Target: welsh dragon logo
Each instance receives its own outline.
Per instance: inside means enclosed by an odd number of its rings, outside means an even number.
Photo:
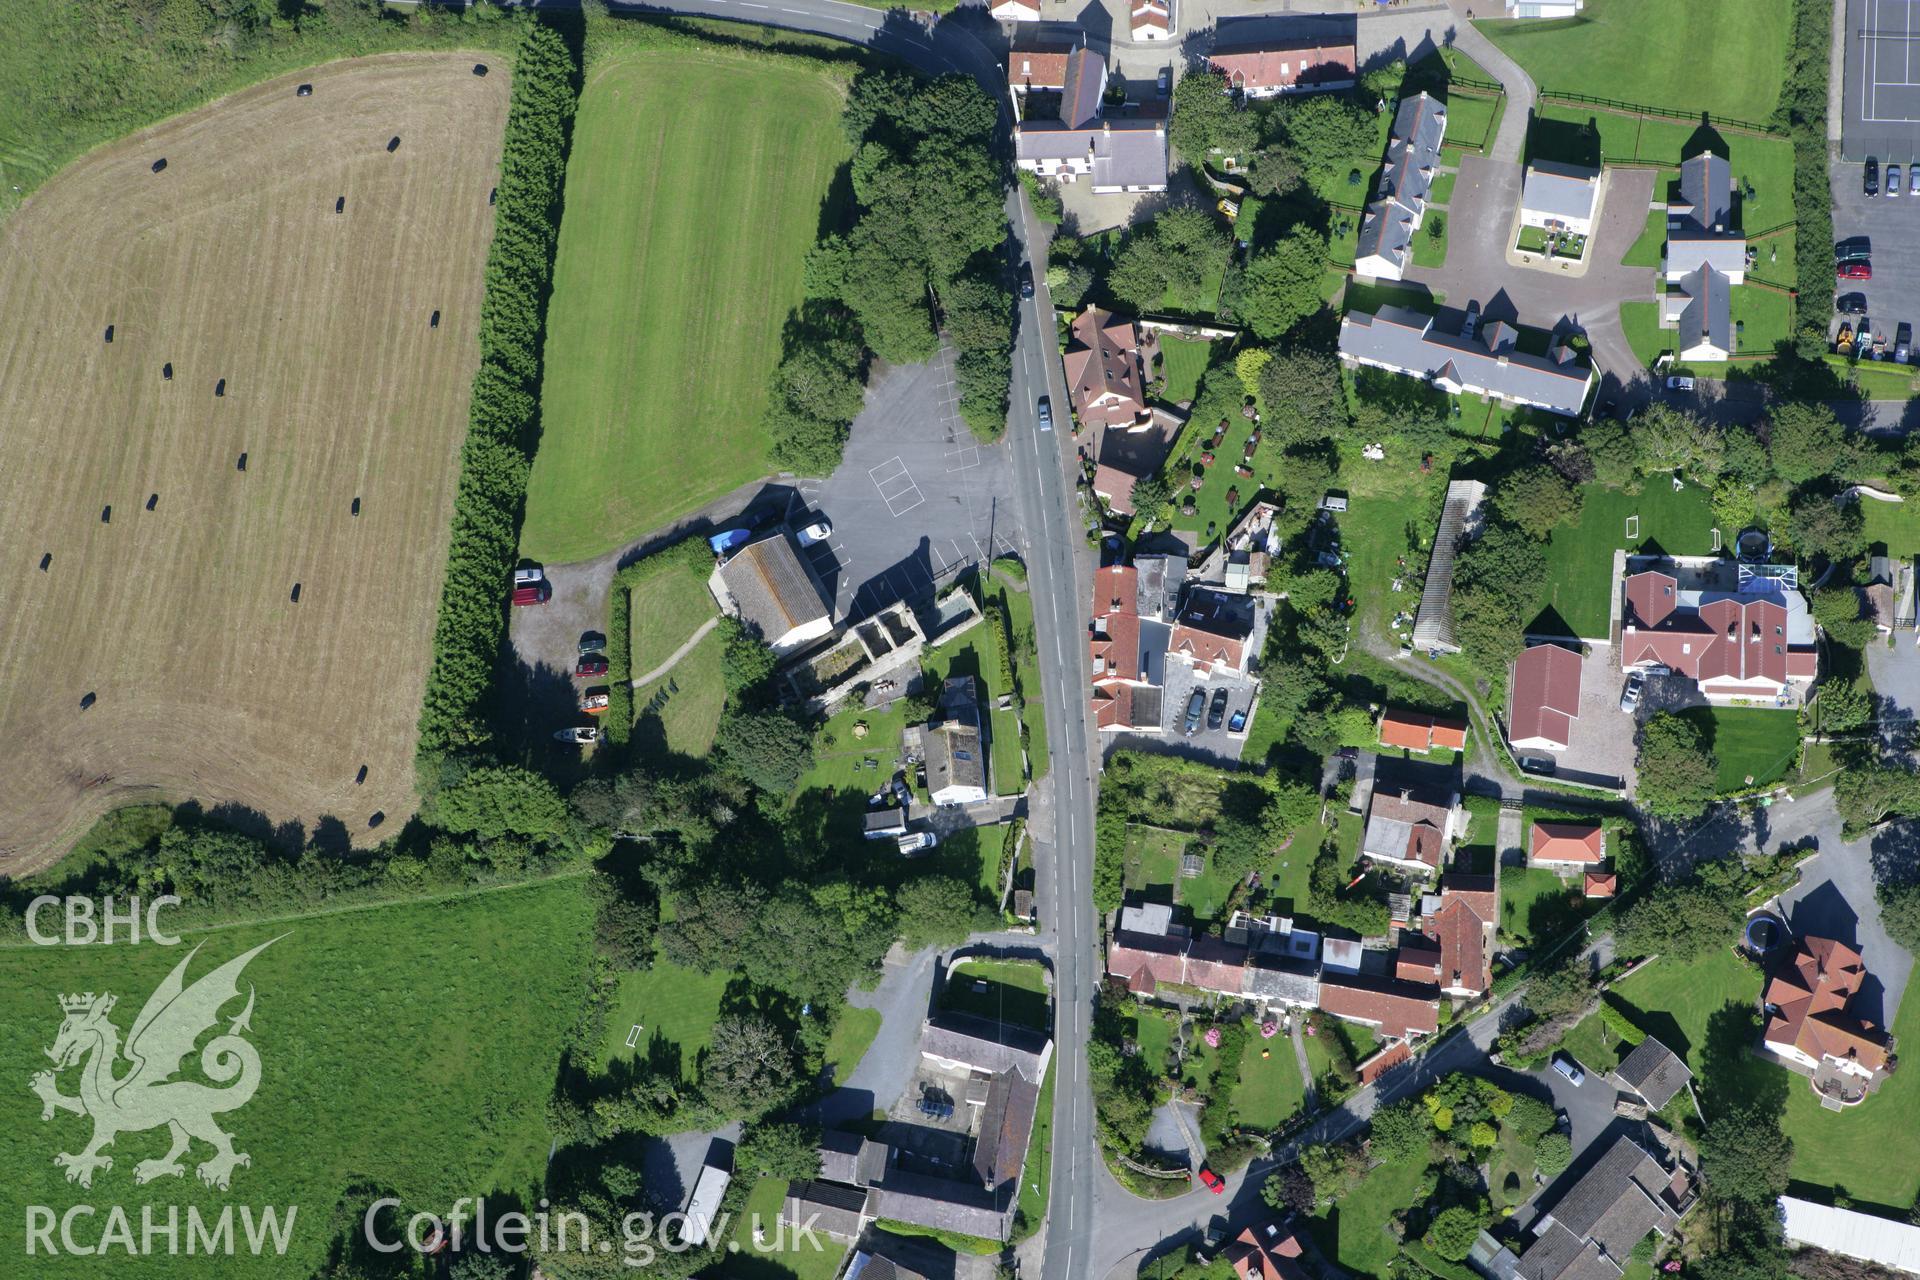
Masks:
[[[238,979],[248,962],[276,940],[272,938],[187,985],[183,977],[199,946],[195,947],[156,988],[133,1023],[122,1050],[118,1028],[107,1018],[117,1002],[112,993],[67,995],[59,999],[65,1016],[53,1045],[46,1050],[56,1068],[33,1075],[30,1088],[43,1102],[42,1121],[51,1120],[58,1109],[93,1118],[93,1138],[80,1153],[59,1153],[53,1158],[68,1180],[89,1188],[96,1170],[111,1170],[114,1160],[101,1152],[120,1134],[167,1126],[172,1146],[164,1157],[139,1161],[133,1170],[136,1184],[185,1173],[181,1160],[195,1138],[214,1147],[214,1154],[196,1169],[200,1181],[226,1191],[235,1167],[252,1163],[248,1154],[234,1150],[232,1137],[215,1122],[215,1116],[243,1107],[255,1094],[261,1075],[260,1055],[242,1035],[249,1031],[255,996],[249,983],[245,1008],[199,1052],[200,1071],[223,1089],[174,1077],[202,1034],[217,1023],[221,1007],[239,995]],[[56,1075],[83,1062],[77,1097],[59,1093]],[[130,1067],[118,1075],[123,1055]]]

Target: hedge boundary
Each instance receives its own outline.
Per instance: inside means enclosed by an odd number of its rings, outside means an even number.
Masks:
[[[581,80],[577,53],[551,24],[530,24],[516,56],[480,326],[481,362],[473,383],[469,428],[463,447],[433,651],[418,727],[416,770],[423,795],[436,790],[441,765],[451,754],[489,745],[485,710],[507,621],[507,590],[515,560],[532,456],[537,441],[546,309],[555,252],[565,171]]]

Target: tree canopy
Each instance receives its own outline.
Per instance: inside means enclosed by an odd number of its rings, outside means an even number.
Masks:
[[[1638,759],[1636,796],[1641,807],[1660,818],[1681,819],[1695,817],[1705,811],[1717,792],[1718,762],[1696,722],[1674,713],[1662,712],[1651,716],[1642,727]]]

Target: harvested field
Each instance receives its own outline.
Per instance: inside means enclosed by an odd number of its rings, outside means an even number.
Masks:
[[[52,179],[11,217],[0,240],[0,370],[10,409],[0,448],[0,758],[0,871],[17,875],[54,860],[104,810],[134,800],[189,798],[362,839],[394,831],[415,807],[412,758],[477,344],[482,275],[510,82],[505,65],[477,78],[470,55],[398,55],[330,64],[266,83],[92,153]]]

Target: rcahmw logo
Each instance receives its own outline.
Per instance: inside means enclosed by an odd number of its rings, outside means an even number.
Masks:
[[[43,1122],[63,1111],[92,1119],[92,1137],[79,1152],[58,1152],[52,1160],[70,1182],[91,1189],[96,1175],[112,1171],[115,1159],[104,1152],[120,1135],[165,1127],[172,1143],[165,1154],[135,1162],[131,1180],[138,1185],[186,1174],[182,1159],[198,1142],[213,1149],[194,1169],[205,1185],[228,1191],[235,1171],[253,1162],[215,1118],[238,1109],[252,1099],[261,1078],[260,1056],[248,1039],[256,994],[249,984],[244,1007],[198,1052],[199,1079],[174,1079],[204,1033],[217,1025],[222,1007],[239,997],[241,972],[274,938],[187,984],[184,976],[200,947],[188,953],[151,994],[128,1030],[123,1049],[120,1031],[110,1016],[118,1000],[109,992],[60,996],[63,1019],[47,1054],[55,1067],[32,1075],[30,1088],[42,1101]],[[254,1253],[285,1250],[298,1208],[240,1209],[241,1235],[235,1237],[232,1205],[210,1221],[194,1207],[142,1205],[139,1235],[125,1207],[76,1205],[59,1212],[48,1206],[27,1206],[27,1252],[70,1253],[233,1252],[237,1244]],[[78,1067],[77,1094],[60,1092],[59,1073]],[[84,1241],[79,1234],[97,1229],[99,1235]]]

